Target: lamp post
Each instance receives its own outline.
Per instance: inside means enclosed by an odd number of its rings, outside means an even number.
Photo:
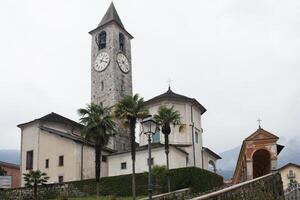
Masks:
[[[143,133],[148,136],[148,172],[148,199],[151,200],[152,200],[152,186],[151,175],[152,177],[151,170],[152,161],[151,152],[151,139],[153,135],[154,135],[157,128],[157,123],[153,120],[152,116],[150,116],[146,118],[141,122],[142,126]]]

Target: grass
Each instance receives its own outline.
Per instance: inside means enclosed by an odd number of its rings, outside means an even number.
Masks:
[[[118,197],[106,196],[104,197],[102,196],[98,199],[103,200],[130,200],[133,198],[131,197]],[[68,200],[95,200],[98,198],[94,197],[84,197],[80,198],[68,198]],[[140,196],[135,199],[140,199],[144,197],[142,196]],[[59,200],[58,198],[57,200]]]

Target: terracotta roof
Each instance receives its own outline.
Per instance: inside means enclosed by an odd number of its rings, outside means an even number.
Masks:
[[[2,161],[0,161],[0,166],[11,168],[20,169],[20,166],[16,164],[4,162]]]
[[[164,93],[146,101],[145,104],[147,105],[151,105],[151,104],[165,100],[175,101],[184,102],[189,102],[191,103],[200,109],[201,113],[202,114],[206,112],[206,108],[199,103],[196,99],[184,96],[173,92],[170,87],[169,87],[167,92]]]
[[[203,150],[210,154],[216,158],[218,159],[222,159],[223,158],[219,156],[219,155],[208,148],[207,147],[203,147]]]
[[[279,170],[282,170],[287,167],[292,166],[299,168],[300,168],[300,165],[293,163],[289,163],[285,165],[277,169],[277,170],[281,171]]]
[[[46,115],[40,118],[35,119],[31,121],[17,125],[17,127],[22,128],[22,126],[35,122],[41,121],[56,122],[57,122],[74,126],[74,127],[81,128],[83,127],[83,125],[79,123],[67,118],[60,115],[56,113],[52,112],[52,113]]]
[[[279,137],[267,131],[260,127],[255,131],[255,132],[245,139],[247,141],[251,141],[253,139],[258,139],[256,138],[254,137],[257,136],[260,134],[264,134],[264,138],[262,139],[279,139]]]

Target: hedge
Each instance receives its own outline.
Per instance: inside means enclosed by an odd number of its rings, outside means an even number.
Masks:
[[[177,190],[189,187],[195,192],[204,192],[223,185],[223,177],[209,171],[198,168],[192,167],[182,168],[174,169],[170,170],[171,190]],[[129,175],[122,175],[118,176],[108,177],[101,178],[100,183],[100,193],[103,195],[130,196],[132,191],[131,174]],[[147,195],[148,181],[148,173],[140,173],[136,175],[136,195]],[[96,184],[95,179],[80,181],[72,182],[71,183],[82,192],[90,194],[95,194],[96,188],[95,189]],[[164,177],[163,180],[160,180],[161,185],[160,192],[166,192],[167,188],[166,180]],[[156,177],[153,177],[154,185],[155,183]]]
[[[194,193],[204,192],[223,185],[223,177],[209,171],[193,167],[189,167],[170,170],[171,190],[177,190],[185,188],[191,188]],[[72,197],[95,195],[96,193],[96,183],[95,179],[91,179],[87,180],[67,182],[63,184],[49,184],[38,188],[40,199],[58,198],[63,194],[67,194],[67,196]],[[132,192],[131,174],[127,175],[108,177],[104,177],[100,179],[100,194],[102,195],[127,196],[131,196]],[[11,189],[3,191],[0,191],[0,199],[5,196],[5,199],[22,199],[31,198],[32,192],[27,188],[19,188],[17,189]],[[136,174],[136,194],[140,196],[146,196],[148,191],[147,192],[148,174],[146,173]],[[166,177],[153,177],[154,184],[156,188],[154,186],[154,191],[165,192],[167,191]],[[160,186],[154,183],[159,179]]]

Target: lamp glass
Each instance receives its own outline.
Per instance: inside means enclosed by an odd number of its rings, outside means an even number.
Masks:
[[[142,124],[142,126],[144,134],[154,134],[156,129],[156,125],[157,125],[155,121],[151,118],[147,118],[141,122]]]

